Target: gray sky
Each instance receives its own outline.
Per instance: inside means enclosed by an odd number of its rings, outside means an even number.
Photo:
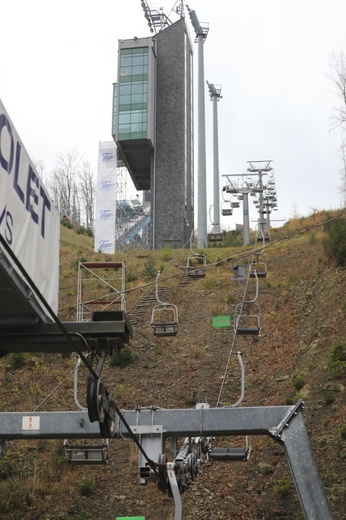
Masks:
[[[340,131],[330,132],[330,116],[338,102],[328,75],[330,71],[328,64],[332,53],[346,52],[346,0],[291,0],[285,3],[278,0],[220,0],[216,2],[205,0],[188,0],[189,8],[195,9],[200,22],[209,22],[209,33],[204,47],[205,67],[205,80],[222,86],[222,98],[218,104],[220,175],[245,172],[249,160],[272,159],[278,194],[278,212],[272,216],[291,218],[294,214],[302,216],[312,213],[312,209],[335,209],[341,206],[338,148],[341,143]],[[62,0],[58,2],[43,0],[3,0],[1,8],[0,47],[1,51],[0,96],[32,160],[42,160],[47,170],[52,167],[58,154],[74,148],[85,155],[97,171],[98,142],[111,140],[112,83],[116,81],[117,40],[150,35],[139,0]],[[213,204],[212,193],[213,159],[212,152],[212,106],[206,85],[205,99],[206,105],[208,192],[208,205]],[[223,226],[232,228],[236,222],[241,222],[241,209],[236,215],[222,218]],[[168,15],[175,4],[175,0],[161,0],[158,4]],[[197,73],[197,43],[195,49],[195,73]],[[173,12],[169,16],[173,22],[178,18]],[[256,213],[252,206],[250,216],[255,219]],[[195,167],[197,193],[197,160]],[[192,40],[194,34],[190,25]]]

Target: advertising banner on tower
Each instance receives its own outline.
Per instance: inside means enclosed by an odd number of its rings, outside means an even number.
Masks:
[[[60,221],[58,212],[51,201],[47,191],[34,166],[3,104],[0,99],[0,234],[55,313],[58,307],[59,255],[59,243]]]
[[[111,142],[99,142],[98,169],[96,199],[95,226],[95,237],[94,248],[95,252],[101,251],[102,253],[114,254],[115,250],[115,223],[116,191],[116,178],[117,160],[116,145],[112,140]]]

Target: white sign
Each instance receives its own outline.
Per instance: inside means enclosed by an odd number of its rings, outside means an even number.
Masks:
[[[114,254],[115,248],[115,218],[116,196],[116,177],[117,161],[116,146],[114,142],[99,142],[99,149],[98,172],[96,197],[95,232],[95,239],[94,246],[95,252],[101,251],[104,253]]]
[[[40,416],[26,416],[22,417],[22,430],[29,431],[31,430],[36,431],[40,429]]]
[[[40,291],[52,309],[56,314],[58,305],[59,255],[59,243],[60,223],[59,214],[50,199],[48,193],[26,151],[0,99],[0,233],[23,267]]]

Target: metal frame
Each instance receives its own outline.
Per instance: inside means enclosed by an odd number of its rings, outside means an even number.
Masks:
[[[126,310],[125,291],[125,264],[122,262],[79,262],[78,273],[77,312],[77,322],[91,321],[90,320],[94,311],[101,311],[105,310],[110,311],[114,309],[124,311]],[[98,295],[95,297],[95,284],[102,284],[103,291],[96,290]]]
[[[73,345],[85,351],[86,347],[97,350],[104,349],[111,352],[113,348],[117,348],[122,346],[129,341],[133,334],[132,328],[127,317],[123,311],[103,311],[105,312],[94,313],[92,322],[62,322],[67,335],[63,335],[57,324],[53,322],[49,323],[17,324],[2,324],[0,328],[0,357],[10,353],[29,352],[64,353],[74,352]]]
[[[219,408],[177,409],[155,409],[125,410],[121,413],[134,433],[146,431],[144,427],[149,427],[148,439],[153,435],[153,430],[157,429],[161,447],[162,439],[170,437],[203,436],[207,437],[249,435],[267,435],[283,446],[306,520],[332,520],[333,518],[313,454],[302,416],[303,402],[299,401],[295,406]],[[101,438],[97,423],[90,423],[87,412],[79,411],[65,412],[0,412],[0,440],[55,438]],[[129,434],[118,417],[115,426],[115,436],[129,438]]]

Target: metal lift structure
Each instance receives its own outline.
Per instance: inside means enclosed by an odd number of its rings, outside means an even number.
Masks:
[[[244,435],[266,435],[282,446],[285,452],[306,520],[332,520],[333,518],[315,460],[310,445],[303,419],[303,401],[298,401],[297,405],[287,406],[243,407],[234,408],[228,407],[210,408],[206,403],[200,403],[196,409],[162,409],[150,408],[121,411],[122,420],[118,415],[113,433],[114,438],[131,438],[134,434],[154,463],[152,469],[146,461],[140,460],[139,475],[141,482],[155,481],[161,490],[173,496],[175,504],[175,520],[182,520],[182,507],[181,494],[196,478],[199,470],[201,457],[208,460],[209,456],[211,438]],[[80,410],[71,412],[0,412],[0,438],[2,443],[17,439],[31,440],[52,438],[63,439],[67,438],[82,439],[101,438],[98,426],[90,421],[88,413]],[[178,438],[188,439],[176,453],[173,462],[166,462],[166,450],[165,445],[168,438],[172,439],[172,446],[178,446]]]
[[[0,237],[0,357],[13,353],[68,353],[77,352],[90,373],[87,385],[87,405],[90,422],[98,422],[101,435],[106,438],[112,435],[115,423],[115,403],[101,379],[101,375],[106,357],[112,354],[114,350],[125,346],[132,336],[132,328],[123,309],[108,311],[93,311],[89,321],[61,322],[51,309],[2,236]],[[90,365],[86,355],[87,351],[97,358],[97,364],[95,369]]]
[[[150,407],[133,410],[120,410],[100,377],[106,356],[130,341],[132,330],[124,311],[94,311],[89,322],[59,322],[0,234],[0,356],[20,352],[33,352],[64,353],[76,351],[90,372],[87,388],[87,410],[48,412],[0,412],[0,457],[4,454],[9,442],[18,439],[32,440],[43,439],[91,439],[130,438],[139,446],[139,479],[142,484],[153,480],[159,489],[174,498],[176,520],[182,520],[182,494],[197,477],[201,464],[206,460],[246,460],[243,451],[236,454],[233,448],[224,448],[220,451],[211,449],[212,437],[267,435],[284,448],[306,520],[332,520],[332,515],[310,445],[302,416],[303,404],[301,400],[294,406],[238,407],[223,407],[211,408],[208,403],[199,403],[195,409],[159,409]],[[80,444],[65,444],[65,454],[73,461],[83,463],[106,463],[107,451],[103,442],[96,449],[90,446],[83,451]],[[96,356],[97,364],[95,369],[89,364],[85,350]],[[172,462],[167,462],[167,438],[171,439]]]

